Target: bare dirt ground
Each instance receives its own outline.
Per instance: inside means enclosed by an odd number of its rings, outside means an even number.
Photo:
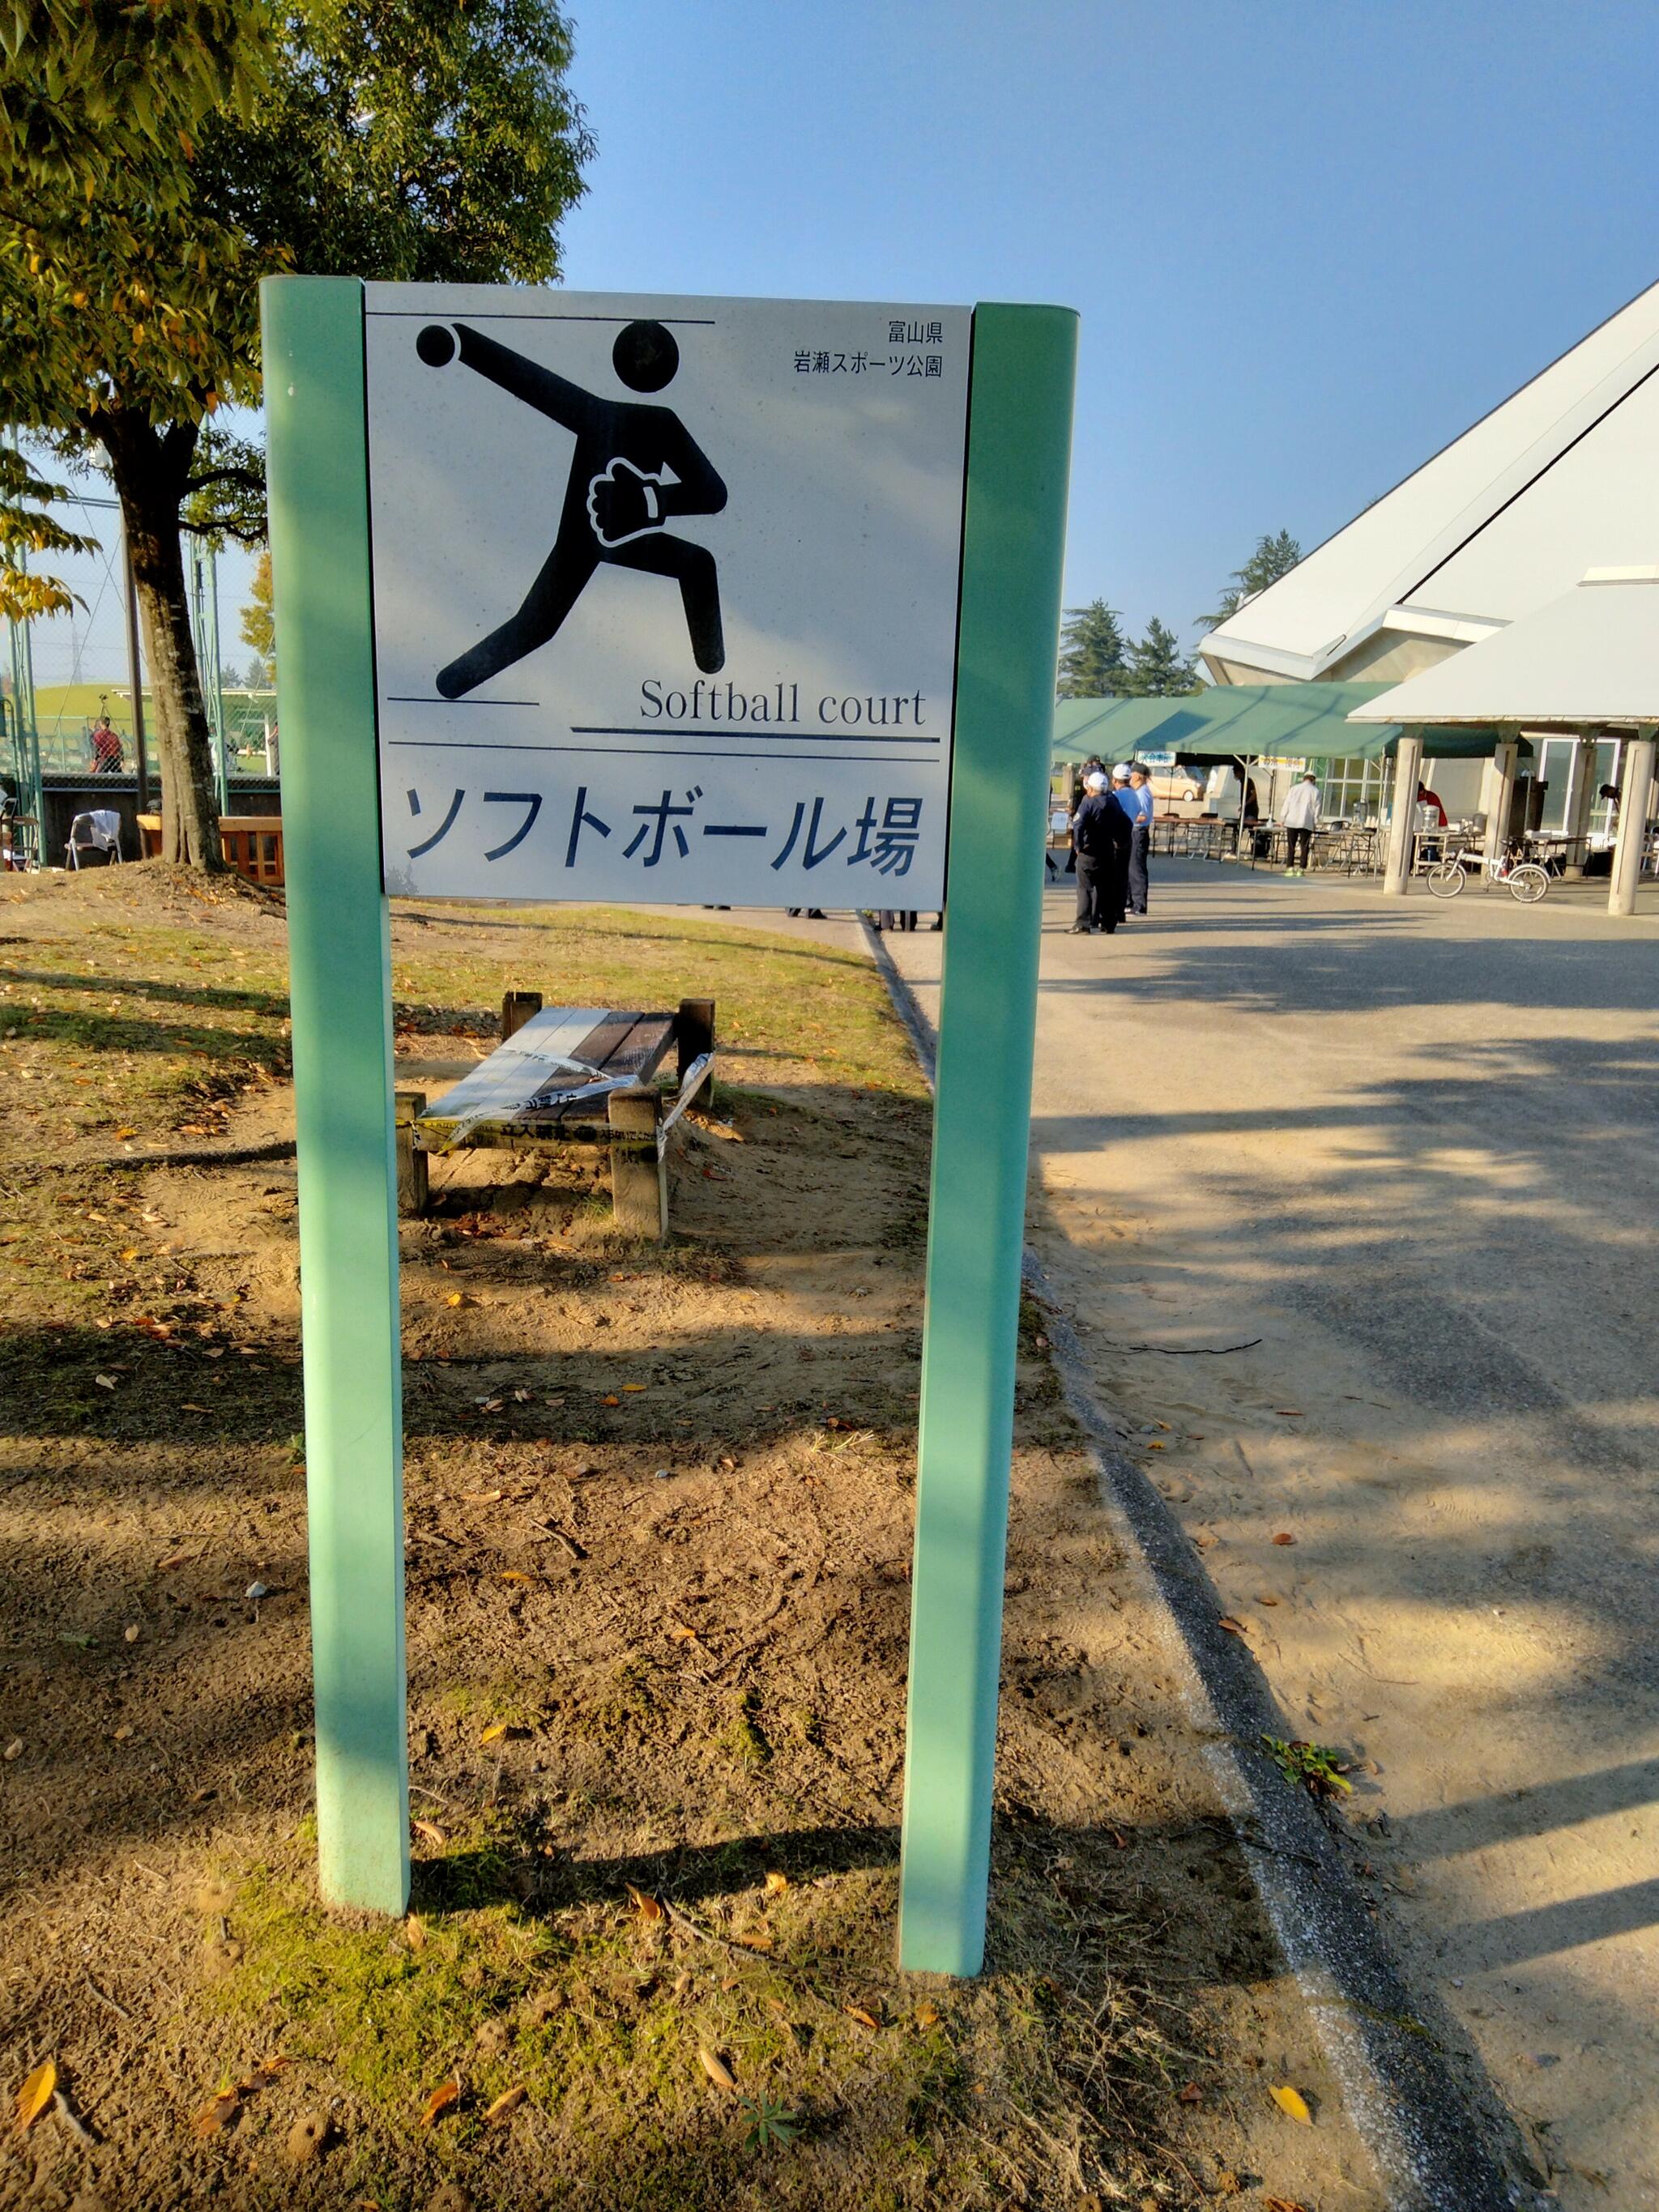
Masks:
[[[1517,2115],[1539,2170],[1573,2210],[1659,2206],[1659,1644],[1653,1321],[1659,1284],[1654,1074],[1659,1061],[1659,921],[1610,922],[1590,886],[1523,910],[1505,898],[1383,902],[1372,887],[1168,863],[1156,875],[1152,918],[1110,939],[1069,939],[1065,895],[1048,897],[1033,1139],[1033,1237],[1090,1350],[1100,1392],[1139,1441],[1296,1731],[1364,1762],[1347,1814],[1367,1881],[1387,1907],[1419,1987],[1437,2002]],[[891,939],[893,952],[931,1005],[939,940]]]
[[[12,1109],[0,1149],[0,1834],[6,1881],[0,2007],[8,2094],[50,2058],[64,2099],[0,2148],[0,2206],[112,2211],[194,2204],[465,2207],[1200,2206],[1372,2212],[1381,2203],[1213,1796],[1031,1323],[1022,1358],[990,1969],[977,1984],[919,1987],[891,1965],[928,1108],[875,977],[853,952],[703,919],[399,910],[393,935],[399,1079],[437,1091],[486,1050],[501,989],[524,985],[584,1003],[720,1002],[720,1121],[690,1132],[665,1251],[615,1238],[592,1152],[534,1163],[474,1153],[435,1163],[434,1214],[404,1231],[414,1909],[404,1929],[322,1912],[314,1899],[293,1161],[267,1156],[290,1128],[280,902],[232,884],[210,897],[155,865],[0,890],[0,1060]],[[1288,2083],[1307,2098],[1314,2126],[1287,2120],[1268,2093]]]

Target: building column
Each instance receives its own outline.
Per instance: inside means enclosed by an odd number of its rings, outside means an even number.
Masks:
[[[1403,729],[1398,740],[1387,858],[1382,888],[1384,896],[1403,896],[1407,893],[1413,860],[1418,785],[1421,777],[1424,750],[1421,730]]]
[[[1595,735],[1580,736],[1574,744],[1572,779],[1564,832],[1570,839],[1585,837],[1595,795]],[[1567,878],[1581,879],[1584,873],[1584,858],[1581,855],[1566,865],[1563,872]]]
[[[1505,830],[1513,805],[1518,757],[1518,744],[1513,740],[1498,744],[1486,780],[1486,790],[1483,795],[1488,817],[1484,850],[1488,860],[1495,860],[1501,854]]]
[[[1627,915],[1634,914],[1656,764],[1655,729],[1650,725],[1625,744],[1619,820],[1608,902],[1609,915]]]

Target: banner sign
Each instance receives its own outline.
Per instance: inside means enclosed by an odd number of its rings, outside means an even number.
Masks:
[[[474,898],[930,908],[942,905],[953,721],[971,312],[939,307],[612,296],[507,288],[366,286],[367,410],[384,875],[387,892]]]

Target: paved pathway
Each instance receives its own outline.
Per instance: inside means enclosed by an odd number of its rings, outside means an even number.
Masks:
[[[1155,878],[1154,918],[1109,938],[1070,939],[1065,893],[1048,896],[1033,1134],[1033,1236],[1095,1361],[1103,1395],[1121,1410],[1265,1669],[1295,1733],[1362,1753],[1377,1771],[1355,1776],[1367,1855],[1413,1972],[1465,2028],[1567,2207],[1659,2208],[1659,914],[1616,925],[1583,896],[1522,909],[1500,895],[1384,902],[1372,887],[1166,862]],[[933,1016],[939,937],[887,939]],[[1261,1338],[1249,1352],[1167,1357]]]

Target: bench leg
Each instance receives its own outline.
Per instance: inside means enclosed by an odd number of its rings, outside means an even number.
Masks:
[[[428,1094],[416,1091],[394,1091],[394,1111],[398,1212],[402,1216],[424,1214],[428,1200],[428,1155],[416,1146],[414,1123],[425,1109]]]
[[[683,1081],[688,1068],[696,1058],[714,1049],[716,1002],[712,999],[682,999],[676,1024],[678,1080]],[[712,1068],[703,1091],[705,1106],[712,1111],[714,1105],[714,1077]]]
[[[535,1015],[543,1010],[544,1001],[542,994],[526,991],[509,991],[504,994],[501,1004],[501,1038],[504,1042]]]
[[[660,1095],[653,1088],[638,1086],[611,1092],[607,1103],[608,1121],[614,1135],[634,1141],[611,1144],[611,1155],[614,1218],[617,1228],[625,1233],[665,1242],[668,1228],[666,1161],[657,1150],[656,1136],[660,1114]]]

